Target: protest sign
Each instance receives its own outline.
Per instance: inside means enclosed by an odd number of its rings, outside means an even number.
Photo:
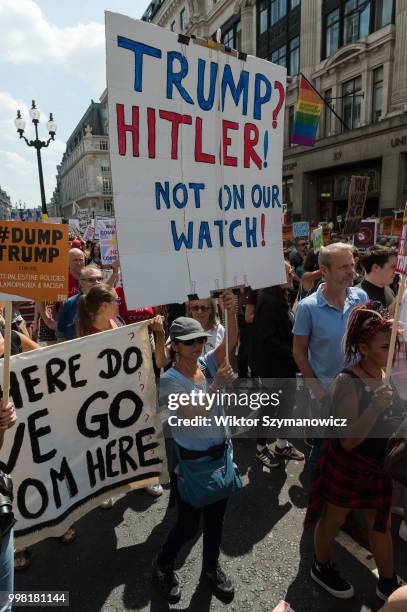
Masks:
[[[331,230],[328,224],[325,224],[322,228],[323,242],[325,245],[329,244],[329,243],[331,236]]]
[[[79,219],[73,218],[72,218],[68,220],[69,230],[75,234],[79,234],[80,232],[80,224]]]
[[[402,234],[403,224],[403,219],[393,219],[392,228],[392,235],[395,236],[399,236],[399,238]]]
[[[348,198],[348,206],[343,233],[347,235],[351,235],[355,234],[358,228],[359,224],[363,217],[365,203],[368,191],[369,177],[365,176],[352,176],[350,182]]]
[[[367,249],[372,247],[375,245],[377,238],[377,220],[364,220],[360,222],[359,227],[357,231],[354,236],[354,246],[360,249]]]
[[[18,411],[18,421],[14,429],[9,431],[3,447],[1,468],[13,477],[15,493],[16,535],[22,545],[30,545],[47,537],[62,535],[72,523],[98,505],[111,494],[157,482],[163,469],[165,457],[164,445],[158,438],[161,428],[156,412],[156,391],[147,321],[86,337],[59,345],[37,350],[12,357],[10,394]]]
[[[62,222],[62,218],[60,217],[49,217],[46,219],[46,223],[53,224],[61,224]]]
[[[319,227],[314,230],[313,229],[312,235],[313,249],[315,253],[317,253],[323,245],[323,227]]]
[[[107,76],[108,89],[110,153],[118,239],[126,298],[129,308],[180,301],[192,292],[206,298],[213,289],[247,283],[256,288],[284,282],[281,224],[282,194],[281,183],[286,69],[256,57],[223,52],[223,47],[210,48],[206,42],[183,37],[151,24],[106,12]]]
[[[85,242],[93,240],[95,231],[94,232],[94,228],[92,225],[88,225],[83,235],[83,239]]]
[[[110,238],[106,239],[100,240],[100,248],[102,264],[105,265],[111,265],[119,259],[118,248],[116,234]]]
[[[43,301],[53,300],[64,301],[67,296],[68,257],[68,228],[64,225],[58,225],[11,221],[0,221],[0,292],[11,295],[19,295],[25,298]]]
[[[381,226],[381,234],[386,235],[391,235],[392,231],[393,217],[389,216],[384,217],[380,218]]]
[[[293,229],[292,224],[287,224],[289,225],[283,225],[282,232],[282,237],[284,241],[292,241],[294,238],[293,233]]]
[[[307,222],[295,222],[297,223],[293,223],[293,232],[294,238],[299,238],[303,237],[308,238],[309,234],[309,223]]]
[[[404,211],[403,220],[402,233],[399,245],[396,270],[401,276],[398,291],[395,302],[394,311],[392,331],[389,347],[385,376],[386,383],[389,383],[393,362],[396,341],[399,328],[400,314],[400,306],[406,288],[407,272],[407,202]]]

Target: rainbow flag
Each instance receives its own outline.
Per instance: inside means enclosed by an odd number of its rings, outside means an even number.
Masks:
[[[306,78],[302,75],[300,76],[299,95],[297,103],[292,135],[291,136],[291,143],[307,146],[313,146],[315,142],[320,117],[323,104],[322,100],[315,92]]]

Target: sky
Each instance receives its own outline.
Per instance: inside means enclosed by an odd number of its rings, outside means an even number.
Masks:
[[[58,126],[55,142],[51,142],[48,148],[41,150],[47,203],[51,199],[55,184],[56,166],[60,161],[65,148],[65,143],[93,99],[97,102],[105,87],[105,64],[104,9],[140,19],[150,0],[0,0],[0,21],[1,25],[0,50],[0,187],[6,191],[11,198],[13,205],[21,200],[28,208],[40,206],[40,195],[36,154],[35,149],[26,145],[19,137],[14,125],[17,109],[21,110],[22,116],[26,121],[26,138],[34,138],[33,126],[29,118],[28,112],[33,98],[42,114],[39,126],[40,138],[45,141],[48,136],[45,124],[51,111]]]

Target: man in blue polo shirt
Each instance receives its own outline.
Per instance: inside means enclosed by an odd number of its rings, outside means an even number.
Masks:
[[[313,395],[319,402],[327,395],[327,391],[332,381],[345,365],[343,342],[349,315],[354,306],[364,303],[369,300],[367,294],[360,288],[352,286],[355,273],[355,266],[351,245],[343,243],[335,243],[320,249],[318,261],[325,282],[320,285],[317,291],[304,299],[299,303],[296,313],[293,331],[294,337],[293,353],[296,363],[311,389]]]
[[[64,302],[61,307],[58,318],[56,334],[59,343],[76,338],[76,326],[75,324],[79,298],[88,292],[92,286],[103,281],[102,273],[101,269],[94,265],[88,265],[90,266],[83,267],[80,273],[79,282],[81,291]]]

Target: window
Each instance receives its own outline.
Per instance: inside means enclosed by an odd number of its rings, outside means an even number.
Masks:
[[[326,15],[326,57],[328,57],[334,53],[338,49],[339,45],[340,16],[340,12],[338,8]]]
[[[334,117],[330,109],[325,104],[324,111],[324,133],[325,137],[329,137],[333,133],[334,121]],[[325,91],[324,97],[331,106],[333,106],[332,99],[332,89],[328,89],[330,90]]]
[[[283,17],[286,15],[286,0],[272,0],[271,7],[271,24],[273,25]]]
[[[99,146],[100,150],[108,150],[108,141],[102,140],[99,142]]]
[[[360,127],[362,98],[361,93],[361,77],[358,77],[343,84],[342,88],[343,104],[343,120],[349,130],[351,130]]]
[[[180,13],[180,30],[182,31],[186,28],[187,22],[186,14],[186,10],[187,9],[183,8]]]
[[[101,171],[104,172],[110,172],[110,165],[108,160],[101,160],[100,163]]]
[[[295,7],[299,6],[300,2],[300,0],[290,0],[290,8],[292,11]]]
[[[380,120],[382,115],[383,93],[383,65],[373,71],[373,79],[372,112],[372,122],[376,123]]]
[[[110,199],[105,199],[104,202],[104,212],[111,213],[112,211],[112,200]]]
[[[268,30],[268,8],[269,0],[262,0],[261,4],[260,2],[259,13],[260,17],[259,18],[259,23],[260,35]]]
[[[228,47],[239,50],[241,49],[241,23],[242,22],[238,21],[228,30],[223,34],[222,39],[223,44]]]
[[[377,29],[382,28],[391,23],[393,18],[393,0],[378,0],[377,7]]]
[[[283,46],[276,50],[272,52],[271,59],[272,62],[279,65],[286,67],[286,45],[283,45]]]
[[[173,32],[176,32],[176,23],[177,22],[173,21],[170,26],[170,30]]]
[[[300,67],[299,56],[299,38],[298,36],[294,38],[289,42],[289,75],[294,76],[299,74]]]
[[[370,12],[370,0],[349,0],[345,3],[344,32],[344,44],[352,43],[369,34]]]
[[[110,178],[103,177],[102,182],[102,192],[105,194],[110,194],[112,191],[112,186]]]

